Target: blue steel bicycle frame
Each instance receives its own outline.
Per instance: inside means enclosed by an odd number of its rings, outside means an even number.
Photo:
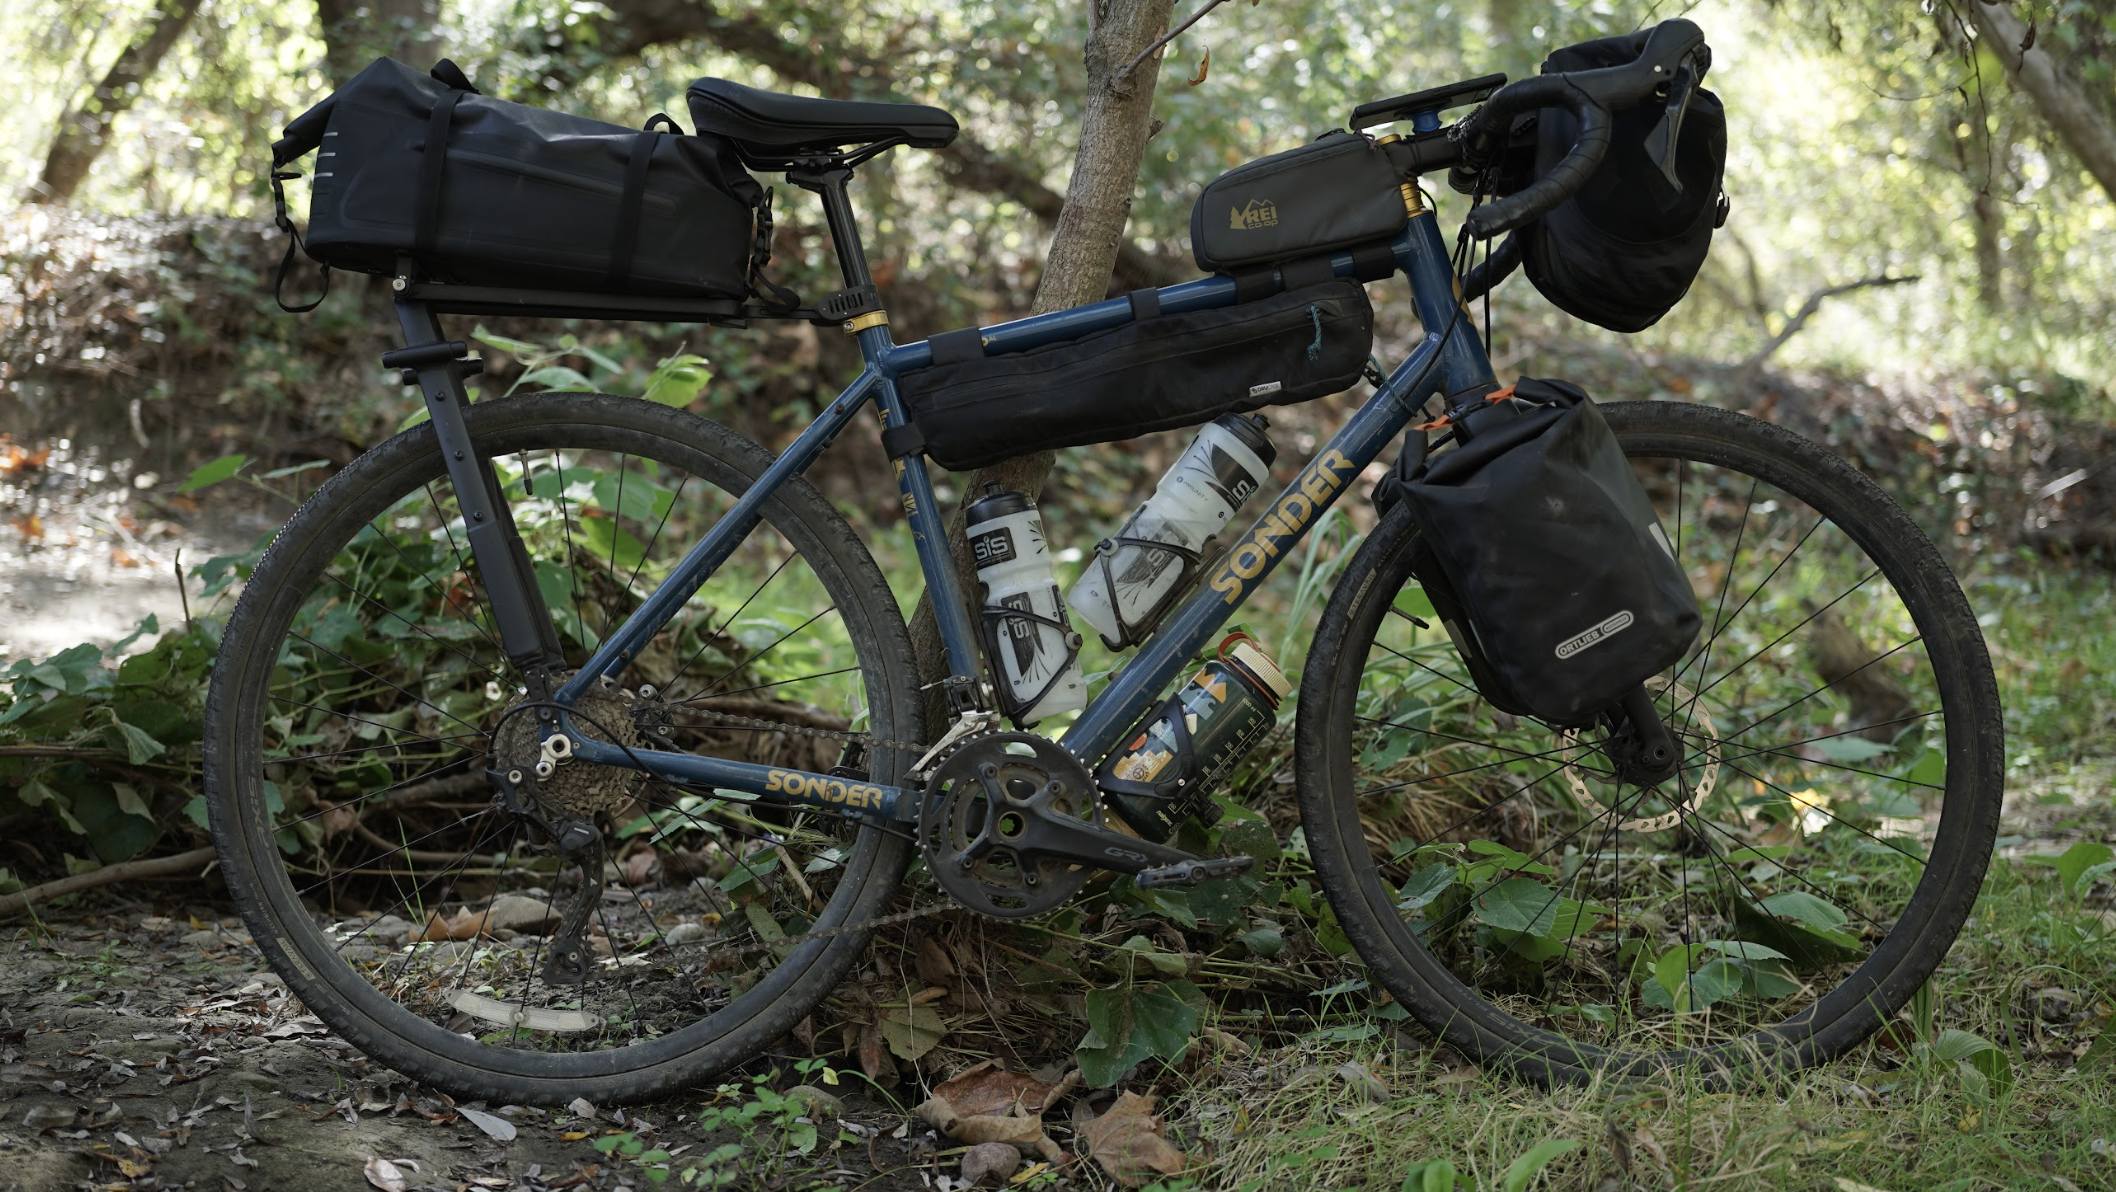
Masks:
[[[1288,553],[1435,393],[1456,394],[1494,381],[1480,338],[1466,327],[1450,260],[1432,211],[1412,217],[1393,247],[1427,337],[1233,545],[1193,594],[1087,706],[1059,742],[1090,766],[1105,756]],[[731,554],[759,520],[761,507],[781,483],[806,471],[870,400],[878,403],[889,427],[909,421],[894,378],[932,364],[929,343],[894,344],[884,323],[858,332],[865,371],[786,449],[635,612],[552,698],[568,707],[601,676],[617,676]],[[622,749],[580,734],[561,713],[558,728],[573,737],[575,754],[589,763],[646,769],[668,780],[898,820],[917,818],[919,790],[674,752]],[[981,671],[979,647],[947,544],[945,526],[923,456],[911,455],[896,462],[901,498],[953,675],[976,677]],[[1019,351],[1121,326],[1133,319],[1130,301],[1116,299],[984,328],[981,335],[989,355]],[[1214,276],[1160,289],[1161,311],[1179,313],[1234,305],[1235,282]],[[1353,260],[1348,252],[1333,261],[1338,276],[1352,276]]]

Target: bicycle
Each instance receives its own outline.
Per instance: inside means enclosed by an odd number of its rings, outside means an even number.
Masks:
[[[469,403],[467,347],[442,334],[441,314],[519,313],[710,322],[774,314],[718,301],[504,291],[398,276],[394,295],[405,346],[383,357],[423,394],[430,419],[368,451],[316,490],[261,557],[228,624],[213,680],[206,743],[208,805],[227,883],[260,948],[311,1010],[370,1056],[460,1095],[539,1103],[649,1099],[751,1059],[793,1028],[848,974],[878,927],[960,904],[1011,917],[1053,911],[1106,871],[1148,884],[1229,880],[1246,858],[1204,857],[1112,829],[1092,772],[1317,521],[1437,398],[1496,387],[1432,208],[1406,183],[1407,220],[1384,264],[1405,276],[1427,337],[1194,583],[1167,619],[1058,737],[1002,729],[925,458],[900,451],[895,474],[946,652],[949,724],[929,726],[904,616],[868,549],[801,474],[872,403],[889,431],[908,424],[897,380],[934,363],[934,341],[895,344],[874,292],[845,182],[861,161],[931,131],[907,117],[871,140],[876,106],[772,96],[779,117],[836,149],[767,163],[821,196],[847,288],[818,306],[857,337],[866,370],[779,456],[697,416],[632,398],[560,392]],[[1338,921],[1383,987],[1446,1042],[1540,1082],[1632,1077],[1695,1063],[1713,1079],[1836,1056],[1886,1023],[1933,971],[1970,911],[1995,833],[2004,755],[1996,690],[1975,618],[1934,545],[1877,485],[1816,445],[1743,415],[1642,401],[1603,407],[1701,596],[1706,628],[1681,663],[1646,684],[1653,719],[1680,755],[1655,773],[1639,766],[1628,712],[1564,731],[1491,708],[1412,573],[1420,527],[1402,502],[1381,515],[1328,599],[1300,686],[1295,759],[1306,844]],[[1428,171],[1457,165],[1467,145],[1550,93],[1488,77],[1387,102]],[[1127,325],[1139,304],[1120,299],[966,331],[995,357]],[[1641,59],[1578,93],[1583,130],[1656,91]],[[1217,275],[1160,289],[1152,303],[1173,313],[1234,307],[1238,283]],[[891,914],[914,851],[950,899]],[[1526,219],[1569,193],[1541,185],[1478,210]],[[607,875],[618,862],[669,867],[655,898]],[[1336,278],[1373,267],[1373,253],[1329,256]],[[405,825],[389,840],[362,819],[386,807]],[[1451,137],[1439,113],[1483,100]],[[997,832],[1004,864],[971,855]],[[1571,186],[1594,166],[1584,134]]]

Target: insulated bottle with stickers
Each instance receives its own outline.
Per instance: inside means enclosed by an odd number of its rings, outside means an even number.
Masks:
[[[1205,664],[1176,694],[1149,713],[1099,768],[1095,777],[1107,803],[1142,837],[1159,843],[1168,839],[1186,818],[1195,816],[1210,827],[1220,810],[1208,797],[1241,758],[1270,732],[1279,704],[1291,685],[1259,642],[1240,632],[1222,640],[1217,657]]]
[[[966,534],[984,596],[983,629],[1002,707],[1019,725],[1028,725],[1052,715],[1082,707],[1086,701],[1086,684],[1078,658],[1080,638],[1068,625],[1064,603],[1054,577],[1039,514],[1026,495],[992,486],[983,497],[966,507]]]
[[[1134,512],[1116,535],[1100,543],[1068,597],[1068,604],[1114,650],[1142,643],[1186,587],[1184,583],[1203,561],[1200,549],[1222,529],[1237,507],[1264,483],[1276,450],[1264,433],[1268,423],[1261,415],[1225,415],[1205,427],[1159,482],[1153,495]]]

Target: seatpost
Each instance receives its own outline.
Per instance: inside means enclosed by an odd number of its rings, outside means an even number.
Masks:
[[[827,223],[835,244],[846,288],[853,291],[871,287],[873,283],[851,205],[847,185],[853,174],[852,168],[835,159],[806,159],[787,171],[787,181],[819,195],[823,204]]]

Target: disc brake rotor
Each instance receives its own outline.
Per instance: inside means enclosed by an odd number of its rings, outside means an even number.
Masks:
[[[1677,733],[1678,742],[1692,756],[1678,764],[1677,776],[1695,770],[1695,777],[1687,782],[1689,797],[1677,801],[1677,806],[1664,813],[1630,819],[1616,824],[1618,831],[1657,832],[1675,828],[1685,814],[1696,812],[1714,791],[1720,770],[1720,743],[1715,722],[1707,708],[1692,689],[1676,681],[1655,679],[1647,684],[1655,699],[1672,694],[1669,704],[1682,710],[1691,727]],[[1568,762],[1561,769],[1575,799],[1594,816],[1608,814],[1608,808],[1594,797],[1577,767]],[[1583,744],[1583,730],[1566,730],[1559,734],[1560,745],[1568,749]]]
[[[1054,815],[1101,827],[1103,819],[1092,776],[1083,763],[1057,744],[1029,734],[997,733],[971,739],[938,764],[927,783],[920,821],[920,844],[932,877],[945,892],[971,910],[1006,919],[1030,918],[1056,910],[1076,895],[1095,871],[1039,852],[1033,847],[1038,816]]]

